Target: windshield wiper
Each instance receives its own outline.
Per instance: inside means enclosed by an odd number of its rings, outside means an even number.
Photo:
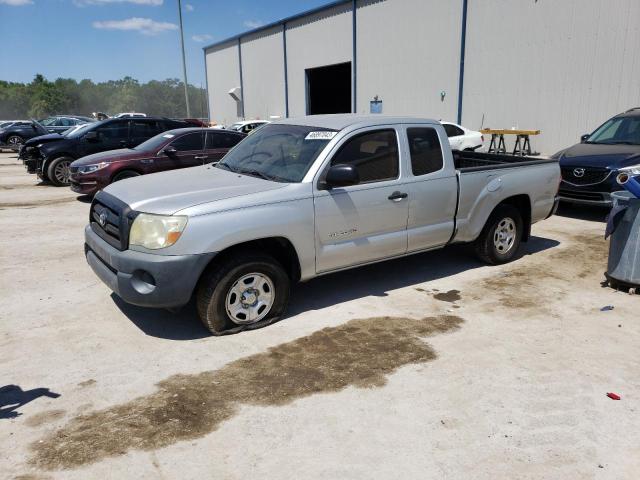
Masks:
[[[237,173],[236,171],[226,164],[221,162],[220,162],[215,165],[218,168],[223,168],[227,170],[232,172]]]
[[[282,178],[274,175],[270,175],[256,170],[246,169],[238,169],[237,172],[241,174],[246,174],[246,175],[258,177],[264,179],[264,180],[275,181],[277,182],[282,181]]]

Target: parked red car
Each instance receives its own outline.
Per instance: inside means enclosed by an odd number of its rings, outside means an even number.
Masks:
[[[219,161],[228,151],[247,135],[231,131],[203,128],[182,128],[164,132],[130,149],[121,149],[108,151],[86,156],[74,161],[70,166],[70,186],[73,191],[80,194],[92,195],[112,182],[140,175],[181,168],[191,167]]]

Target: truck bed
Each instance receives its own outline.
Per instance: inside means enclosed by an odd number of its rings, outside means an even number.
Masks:
[[[519,197],[530,207],[532,223],[545,218],[551,213],[558,188],[560,175],[558,160],[501,154],[492,154],[463,151],[464,152],[453,151],[454,165],[457,171],[459,193],[458,197],[459,201],[456,216],[456,231],[454,242],[472,242],[480,232],[493,208],[505,198]]]
[[[557,163],[557,160],[545,158],[512,155],[508,154],[494,154],[464,151],[453,151],[454,164],[456,169],[463,173],[508,168],[519,167],[549,163]]]

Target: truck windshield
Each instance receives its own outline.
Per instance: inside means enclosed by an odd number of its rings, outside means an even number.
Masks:
[[[623,144],[640,145],[640,116],[630,116],[628,117],[620,117],[611,119],[606,122],[593,133],[585,143],[610,144]]]
[[[218,168],[280,182],[297,183],[301,181],[321,151],[336,134],[335,130],[306,126],[275,124],[267,124],[243,140],[235,147],[217,164]]]

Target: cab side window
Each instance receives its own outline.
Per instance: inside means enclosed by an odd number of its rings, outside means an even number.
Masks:
[[[204,141],[203,132],[194,132],[182,136],[171,143],[171,147],[172,147],[179,151],[189,151],[202,150]]]
[[[407,131],[411,161],[412,172],[414,176],[420,176],[438,171],[443,168],[443,159],[441,147],[437,133],[434,128],[408,128]]]
[[[391,129],[372,131],[357,135],[348,140],[340,149],[331,161],[331,165],[347,164],[352,165],[356,168],[359,174],[361,184],[396,179],[399,175],[399,158],[397,136],[395,130]]]

